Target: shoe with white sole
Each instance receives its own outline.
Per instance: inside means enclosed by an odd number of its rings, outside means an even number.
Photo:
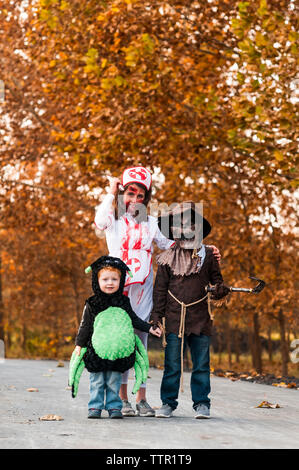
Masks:
[[[150,406],[147,402],[147,401],[143,399],[139,401],[141,402],[136,403],[136,414],[137,416],[146,417],[153,417],[155,416],[155,412]]]
[[[121,410],[117,409],[110,409],[108,410],[109,418],[112,419],[122,419],[123,417]]]
[[[122,408],[122,415],[125,416],[135,416],[135,412],[130,402],[126,400],[122,400],[123,407]]]
[[[168,418],[172,416],[173,411],[171,407],[167,404],[163,404],[161,408],[157,410],[156,411],[155,416],[158,418]]]
[[[209,419],[210,417],[210,410],[207,406],[203,404],[199,404],[195,409],[195,418],[198,419]]]

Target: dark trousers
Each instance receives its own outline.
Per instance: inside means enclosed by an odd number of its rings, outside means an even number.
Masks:
[[[190,384],[191,388],[191,394],[194,408],[199,404],[204,404],[210,408],[210,399],[207,397],[210,392],[210,337],[202,334],[199,335],[191,334],[184,337],[184,353],[188,343],[190,348],[193,367],[192,371]],[[181,367],[181,338],[170,332],[166,337],[167,344],[165,349],[164,372],[161,385],[160,393],[162,404],[168,404],[174,410],[178,405],[177,399],[179,394]]]

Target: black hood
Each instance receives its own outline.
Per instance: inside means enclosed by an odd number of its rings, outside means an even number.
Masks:
[[[110,298],[112,296],[122,295],[125,283],[127,273],[131,273],[128,267],[121,259],[115,257],[109,256],[102,256],[90,265],[85,271],[87,272],[92,271],[92,288],[94,293],[97,297],[99,296],[104,298],[106,297]],[[98,281],[98,272],[105,267],[109,266],[118,269],[121,274],[119,290],[112,294],[107,294],[101,291]]]

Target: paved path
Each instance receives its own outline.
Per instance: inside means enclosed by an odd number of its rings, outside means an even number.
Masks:
[[[173,418],[166,419],[131,417],[120,420],[109,420],[105,411],[101,420],[90,420],[86,418],[89,393],[89,373],[85,370],[82,374],[77,397],[73,399],[67,387],[68,369],[68,362],[64,362],[64,367],[57,367],[57,361],[13,360],[6,359],[0,366],[0,449],[299,449],[299,389],[286,389],[241,381],[233,382],[226,378],[211,376],[212,396],[211,420],[194,420],[193,415],[189,387],[190,373],[184,373],[185,392],[180,395],[180,403]],[[151,405],[157,408],[160,404],[159,395],[159,387],[162,375],[162,370],[150,369],[148,384],[148,395]],[[282,408],[272,409],[255,408],[264,400],[279,404]],[[38,419],[48,413],[62,416],[63,421],[42,421]],[[37,392],[28,392],[27,388],[38,388]],[[134,383],[131,378],[129,385],[130,392]]]

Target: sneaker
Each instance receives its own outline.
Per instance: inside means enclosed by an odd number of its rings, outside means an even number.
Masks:
[[[155,416],[155,412],[150,406],[147,402],[147,401],[143,399],[138,403],[136,403],[136,414],[137,416],[148,417],[153,417]]]
[[[133,408],[132,407],[130,402],[126,400],[122,400],[123,407],[122,410],[122,415],[125,416],[135,416],[135,412]]]
[[[203,404],[199,404],[195,409],[195,418],[198,419],[206,419],[210,418],[210,410],[207,406]]]
[[[155,416],[158,418],[168,418],[172,416],[173,411],[171,407],[167,404],[163,404],[161,408],[157,410]]]
[[[122,412],[118,409],[110,409],[108,410],[109,416],[109,418],[114,419],[122,419],[123,417]]]
[[[88,418],[91,419],[97,419],[101,418],[101,414],[102,410],[100,409],[96,409],[92,408],[88,410]]]

